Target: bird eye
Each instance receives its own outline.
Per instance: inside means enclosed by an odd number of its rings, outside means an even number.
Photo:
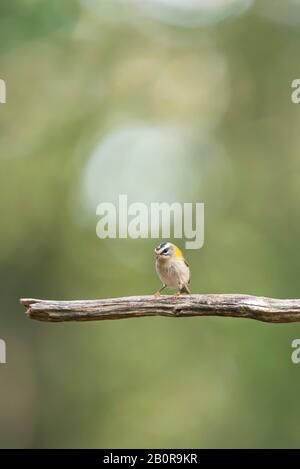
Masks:
[[[167,254],[168,253],[168,249],[167,248],[162,251],[163,254]]]

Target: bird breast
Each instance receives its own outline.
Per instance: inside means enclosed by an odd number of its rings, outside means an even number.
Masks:
[[[169,287],[173,288],[177,288],[182,285],[187,285],[189,281],[190,273],[189,268],[185,263],[184,259],[168,260],[162,260],[158,259],[156,262],[156,269],[159,276],[162,282]]]

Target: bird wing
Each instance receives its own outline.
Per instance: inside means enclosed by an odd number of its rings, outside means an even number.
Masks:
[[[185,258],[184,261],[185,265],[189,268],[189,264],[188,263]],[[191,274],[189,271],[190,276],[189,274],[189,279],[188,283],[190,283],[191,278]]]

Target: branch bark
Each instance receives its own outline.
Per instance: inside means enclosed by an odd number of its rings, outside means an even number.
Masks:
[[[192,295],[184,295],[177,297],[164,295],[158,298],[151,296],[139,296],[92,300],[72,301],[58,301],[34,299],[20,299],[21,304],[25,306],[27,316],[32,319],[49,322],[78,321],[109,320],[128,318],[151,316],[183,317],[206,316],[216,316],[246,318],[273,323],[279,323],[300,322],[300,299],[276,299],[238,294],[194,294]]]

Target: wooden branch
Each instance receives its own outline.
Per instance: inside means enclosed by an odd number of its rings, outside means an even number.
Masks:
[[[153,296],[139,296],[94,300],[72,301],[59,301],[32,299],[20,299],[21,304],[26,307],[26,314],[32,319],[49,322],[76,321],[108,320],[150,316],[184,317],[199,316],[217,316],[246,318],[273,323],[279,323],[300,322],[300,299],[275,299],[237,294],[194,294],[192,295],[184,295],[177,297],[165,295],[157,298]]]

